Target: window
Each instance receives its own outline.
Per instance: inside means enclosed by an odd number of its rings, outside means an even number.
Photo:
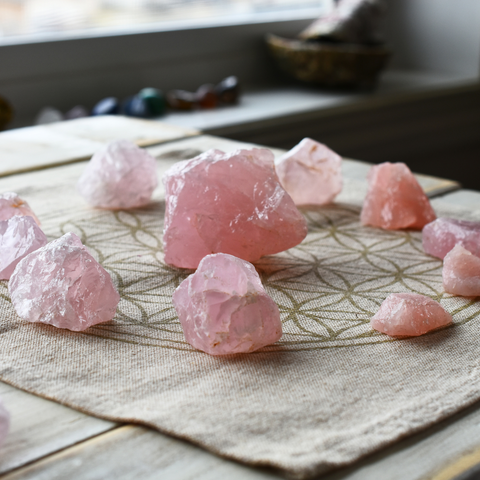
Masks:
[[[204,25],[208,23],[222,23],[232,21],[244,23],[261,20],[269,15],[279,16],[286,19],[300,15],[304,16],[308,10],[314,18],[331,6],[333,0],[0,0],[0,43],[13,43],[16,39],[22,42],[46,38],[57,39],[74,36],[93,36],[105,34],[120,34],[135,31],[172,29],[181,24]]]

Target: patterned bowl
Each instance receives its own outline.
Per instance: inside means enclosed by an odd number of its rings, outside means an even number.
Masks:
[[[367,46],[355,44],[341,44],[287,39],[271,34],[267,34],[266,41],[270,52],[280,68],[286,73],[300,81],[327,86],[344,87],[371,87],[375,85],[379,75],[384,68],[391,54],[390,50],[382,46]]]

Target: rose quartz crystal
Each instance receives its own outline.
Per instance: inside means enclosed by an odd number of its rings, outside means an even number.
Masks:
[[[20,260],[30,253],[46,245],[48,241],[46,236],[31,216],[18,216],[18,215],[6,220],[0,222],[0,280],[9,280],[16,266]]]
[[[111,320],[114,315],[120,298],[108,273],[89,253],[74,233],[69,233],[34,252],[19,262],[8,285],[12,303],[20,317],[31,322],[40,322],[76,331],[84,330],[93,325]]]
[[[451,315],[445,311],[441,305],[437,302],[428,297],[419,294],[409,293],[390,294],[382,304],[379,310],[371,320],[371,324],[372,328],[391,336],[416,336],[424,334],[431,330],[450,324],[453,321]]]
[[[187,340],[192,346],[212,355],[220,355],[251,352],[277,341],[282,336],[282,329],[278,307],[266,293],[255,269],[252,264],[228,254],[219,253],[207,256],[201,261],[197,271],[182,282],[173,294],[173,301]]]
[[[110,209],[125,209],[143,206],[149,203],[153,192],[158,184],[155,158],[150,155],[147,151],[126,140],[114,141],[94,154],[78,182],[77,187],[78,191],[89,204],[96,207]]]
[[[12,192],[7,192],[0,195],[0,220],[6,220],[14,216],[31,216],[35,221],[40,226],[40,222],[30,207],[27,202],[20,198],[16,193]]]
[[[8,412],[5,408],[1,400],[0,401],[0,446],[3,444],[8,433],[10,424],[10,416]]]
[[[277,253],[299,244],[307,234],[306,221],[297,209],[292,199],[281,186],[275,173],[273,153],[265,149],[253,149],[226,153],[216,150],[211,150],[193,159],[177,163],[166,172],[164,179],[166,190],[166,210],[164,232],[164,243],[165,261],[178,267],[196,268],[203,257],[212,253],[228,253],[248,261],[255,261],[264,255]]]
[[[331,203],[337,194],[341,193],[343,182],[341,168],[342,158],[324,145],[309,138],[304,138],[299,144],[276,161],[276,172],[283,187],[289,194],[297,205],[321,205]]]
[[[388,230],[409,229],[421,229],[428,223],[434,220],[436,216],[425,193],[407,166],[403,163],[391,163],[387,162],[372,167],[368,176],[368,190],[361,214],[361,220],[364,225],[370,225]]]
[[[476,256],[480,256],[480,223],[453,219],[449,218],[440,218],[430,223],[423,228],[422,235],[423,247],[426,253],[439,258],[443,259],[447,253],[451,251],[456,244],[459,244]]]
[[[480,296],[480,258],[474,255],[462,246],[458,244],[445,256],[442,274],[443,276],[443,285],[446,292],[451,294],[463,296]]]

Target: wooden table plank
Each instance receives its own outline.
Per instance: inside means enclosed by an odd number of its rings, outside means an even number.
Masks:
[[[195,130],[171,125],[156,121],[141,120],[119,116],[97,116],[40,126],[28,127],[0,133],[0,177],[28,171],[51,167],[79,161],[90,158],[94,152],[110,141],[117,139],[127,139],[141,146],[146,146],[197,135],[199,132]]]
[[[276,475],[244,466],[215,456],[193,445],[166,436],[143,427],[125,426],[68,449],[4,477],[7,480],[21,479],[50,480],[54,478],[75,478],[75,480],[103,480],[109,478],[120,480],[129,480],[133,479],[152,480],[160,478],[182,480],[244,480],[262,480],[278,478]]]
[[[71,409],[54,402],[27,393],[4,383],[0,381],[0,396],[11,416],[11,427],[5,443],[0,450],[0,474],[5,473],[80,442],[115,428],[117,424],[99,419]]]

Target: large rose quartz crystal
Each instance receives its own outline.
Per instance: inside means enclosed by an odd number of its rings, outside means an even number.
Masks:
[[[451,294],[463,296],[480,296],[480,258],[474,255],[468,250],[458,244],[445,256],[442,274],[443,276],[443,285],[446,292]]]
[[[416,336],[424,334],[431,330],[450,324],[453,321],[451,315],[445,311],[441,305],[437,302],[428,297],[419,294],[409,293],[390,294],[381,305],[380,309],[371,320],[371,324],[372,328],[391,336]]]
[[[424,227],[422,233],[422,241],[425,252],[433,256],[443,259],[447,253],[451,251],[457,243],[475,255],[480,257],[480,223],[453,219],[449,218],[439,218]]]
[[[78,191],[89,204],[96,207],[110,209],[125,209],[143,206],[150,202],[152,194],[158,183],[155,158],[150,155],[147,151],[126,140],[121,140],[113,142],[94,154],[78,182],[77,187]]]
[[[4,406],[1,400],[0,401],[0,447],[4,442],[7,436],[9,430],[10,424],[10,416],[8,412]]]
[[[20,260],[30,253],[44,246],[48,243],[48,239],[40,228],[31,216],[14,216],[7,220],[0,221],[0,280],[9,280],[16,266]]]
[[[368,190],[361,214],[361,220],[364,225],[370,225],[389,230],[409,229],[421,229],[428,223],[434,220],[436,216],[427,197],[419,184],[405,163],[391,163],[387,162],[372,167],[368,176]]]
[[[105,270],[89,253],[74,233],[67,233],[63,237],[51,242],[44,247],[28,255],[17,266],[9,282],[9,291],[13,305],[21,318],[31,322],[40,322],[76,331],[84,330],[93,325],[111,320],[115,313],[120,297],[113,284],[110,276]]]
[[[248,261],[255,261],[264,255],[277,253],[299,244],[307,234],[306,221],[297,209],[292,199],[281,186],[275,173],[273,153],[265,149],[252,149],[227,153],[217,150],[211,150],[193,159],[177,163],[166,172],[164,179],[166,190],[166,209],[164,231],[164,243],[165,261],[178,267],[196,268],[203,257],[213,253],[228,253]]]
[[[187,340],[194,347],[212,355],[220,355],[251,352],[279,340],[282,334],[282,329],[278,307],[266,293],[255,269],[252,264],[230,255],[220,253],[207,256],[201,261],[197,271],[182,282],[173,294],[173,301]]]
[[[0,220],[6,220],[14,216],[31,216],[39,226],[40,222],[26,201],[20,198],[16,193],[12,192],[7,192],[0,195]]]
[[[304,138],[299,144],[276,161],[276,171],[283,187],[289,194],[297,205],[321,205],[331,203],[337,194],[341,193],[343,182],[341,167],[342,161],[341,157],[324,145],[309,138]]]

